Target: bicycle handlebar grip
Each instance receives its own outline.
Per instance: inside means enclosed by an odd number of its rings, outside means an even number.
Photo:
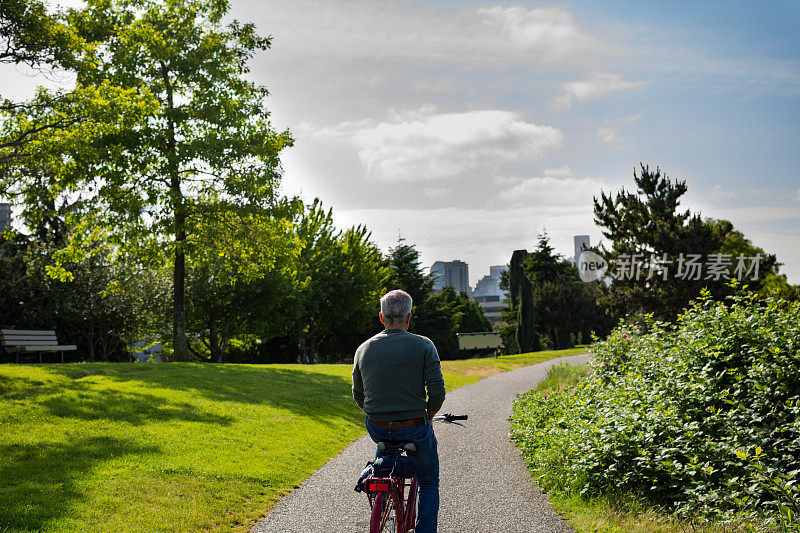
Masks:
[[[450,420],[466,420],[468,419],[468,415],[452,415],[448,418],[450,418]]]

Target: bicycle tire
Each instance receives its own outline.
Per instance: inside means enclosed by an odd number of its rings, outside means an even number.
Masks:
[[[373,505],[370,523],[370,533],[397,533],[397,519],[395,511],[394,498],[391,492],[380,492],[376,497]]]

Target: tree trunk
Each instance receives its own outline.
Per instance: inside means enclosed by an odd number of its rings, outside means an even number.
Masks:
[[[94,325],[93,321],[89,324],[88,341],[89,347],[89,362],[96,362],[95,352],[94,329]]]
[[[211,314],[209,326],[209,342],[211,353],[211,359],[217,363],[223,363],[223,352],[220,346],[219,337],[215,319],[215,315]]]
[[[184,245],[186,238],[186,216],[177,161],[175,131],[173,89],[169,77],[168,67],[162,62],[160,65],[167,96],[166,118],[167,122],[166,155],[168,162],[168,172],[170,180],[170,190],[172,199],[175,239],[175,257],[173,279],[173,359],[179,361],[188,360],[188,355],[185,324],[185,256]]]
[[[309,361],[307,347],[307,334],[305,331],[304,323],[301,321],[298,326],[298,346],[300,353],[300,362],[303,364],[309,364]]]

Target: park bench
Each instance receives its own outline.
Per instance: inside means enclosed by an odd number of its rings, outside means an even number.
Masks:
[[[19,354],[24,353],[39,352],[39,363],[42,363],[42,352],[60,352],[61,356],[61,361],[63,364],[63,351],[73,351],[78,348],[74,345],[58,345],[55,331],[49,330],[24,330],[4,329],[0,331],[0,342],[9,353],[16,353],[16,363],[19,364]]]

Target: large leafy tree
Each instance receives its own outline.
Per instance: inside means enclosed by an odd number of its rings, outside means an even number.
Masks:
[[[319,200],[315,200],[312,204],[308,205],[296,225],[296,233],[300,248],[296,264],[290,308],[294,309],[294,330],[302,363],[314,362],[318,343],[325,338],[350,332],[363,333],[379,306],[378,302],[390,272],[382,263],[380,252],[370,240],[370,234],[364,226],[357,226],[342,232],[334,226],[331,209],[325,209]]]
[[[280,174],[279,152],[293,142],[288,132],[277,133],[272,127],[264,103],[266,89],[247,80],[248,61],[257,51],[268,49],[271,39],[258,36],[252,24],[222,23],[229,6],[223,0],[89,0],[85,9],[71,13],[70,21],[87,44],[87,51],[77,67],[78,88],[110,85],[130,92],[132,97],[156,103],[143,111],[139,120],[125,128],[101,133],[94,138],[92,157],[80,158],[71,178],[80,177],[83,189],[94,193],[83,205],[83,211],[97,214],[92,223],[113,227],[118,246],[150,261],[167,261],[172,267],[173,345],[175,359],[187,359],[185,299],[187,254],[192,254],[187,232],[212,211],[242,212],[251,206],[265,207],[273,203]],[[77,238],[69,246],[79,246]],[[91,230],[84,224],[84,235]]]

